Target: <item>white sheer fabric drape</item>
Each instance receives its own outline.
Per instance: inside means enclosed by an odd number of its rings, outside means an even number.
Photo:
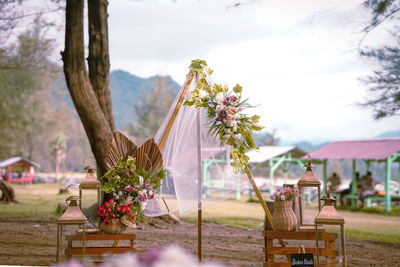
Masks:
[[[148,204],[145,211],[146,216],[156,216],[168,213],[167,206],[170,212],[179,211],[180,215],[191,213],[195,211],[202,206],[204,208],[215,204],[227,198],[232,197],[235,192],[241,188],[241,181],[240,176],[235,174],[231,168],[229,155],[230,153],[228,146],[221,147],[220,142],[213,137],[208,133],[209,129],[206,119],[205,110],[182,105],[178,113],[162,149],[164,167],[167,171],[167,177],[163,182],[160,192],[161,198],[155,199]],[[171,116],[182,93],[184,86],[182,87],[164,120],[154,139],[159,144],[170,120]],[[196,86],[196,79],[193,80],[184,101],[190,97],[190,93]],[[200,122],[198,115],[200,111]],[[201,154],[201,160],[198,159]]]

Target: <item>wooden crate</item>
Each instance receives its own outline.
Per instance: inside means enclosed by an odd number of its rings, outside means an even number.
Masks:
[[[289,240],[294,240],[303,241],[308,240],[315,241],[315,232],[297,232],[277,231],[273,231],[267,230],[262,233],[264,237],[265,243],[264,251],[265,255],[264,267],[289,267],[291,266],[289,262],[274,262],[274,255],[286,255],[295,254],[299,253],[299,246],[293,247],[295,246],[290,247],[285,243],[287,247],[283,248],[278,244],[274,244],[274,240],[281,239],[284,241]],[[326,258],[326,264],[322,264],[319,266],[327,266],[325,267],[337,266],[337,260],[338,252],[336,249],[336,245],[337,233],[318,232],[319,242],[319,251],[320,259]],[[316,256],[315,242],[313,241],[314,247],[309,248],[305,248],[305,253],[312,253]],[[325,244],[325,248],[321,248],[322,244]]]
[[[136,234],[88,234],[85,236],[86,242],[85,255],[101,255],[106,253],[111,254],[116,254],[128,252],[135,252],[136,250],[134,246],[134,241],[136,238]],[[73,241],[81,241],[82,239],[81,233],[73,235],[65,236],[68,242],[68,246],[65,251],[66,255],[67,255],[67,259],[70,259],[72,255],[82,255],[82,246],[77,247],[73,247]],[[130,246],[120,246],[96,247],[90,246],[89,241],[106,241],[109,240],[130,240]]]

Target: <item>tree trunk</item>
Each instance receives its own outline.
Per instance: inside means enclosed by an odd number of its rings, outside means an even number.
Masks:
[[[84,0],[67,0],[66,5],[66,22],[65,45],[65,50],[61,53],[64,64],[64,71],[67,85],[76,109],[81,119],[90,143],[92,151],[95,157],[98,168],[102,175],[107,169],[105,162],[107,158],[109,146],[111,142],[113,129],[113,125],[107,117],[111,118],[112,123],[111,100],[109,96],[109,87],[94,91],[93,87],[88,75],[85,64],[84,53],[83,14]],[[100,66],[94,66],[97,71],[91,72],[103,74],[108,72],[109,62]],[[105,42],[102,36],[102,42],[92,43],[93,49],[100,45],[108,45],[108,41]],[[103,16],[99,16],[103,23],[107,24],[107,18]],[[102,57],[100,53],[93,54],[93,60],[97,60],[96,57]],[[97,80],[99,82],[105,78],[108,82],[108,74]],[[108,62],[108,50],[107,56],[99,62]],[[104,7],[106,1],[99,0]],[[108,116],[102,111],[107,110]],[[99,51],[105,51],[101,48],[98,48]],[[101,106],[106,104],[106,108]]]
[[[108,27],[107,18],[108,20],[107,7],[108,4],[107,0],[88,0],[89,31],[89,55],[88,59],[89,77],[98,101],[103,112],[104,113],[112,131],[114,131],[114,121],[112,111],[111,93],[109,83],[109,71],[110,67],[109,58],[108,35]]]
[[[15,200],[15,193],[13,188],[5,182],[2,180],[0,180],[0,190],[1,196],[0,201],[3,202],[10,203],[14,203],[18,202]]]

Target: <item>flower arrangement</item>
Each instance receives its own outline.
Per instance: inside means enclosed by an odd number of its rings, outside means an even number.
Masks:
[[[183,104],[189,106],[194,106],[197,108],[204,107],[207,111],[207,117],[209,124],[209,133],[218,137],[222,145],[226,144],[234,147],[232,152],[233,166],[238,170],[243,169],[247,165],[249,158],[244,154],[249,150],[257,147],[252,136],[253,131],[259,131],[264,128],[258,124],[260,117],[256,115],[250,117],[242,112],[247,108],[252,107],[247,103],[248,99],[242,99],[242,87],[238,84],[230,91],[227,86],[219,85],[211,82],[210,76],[213,71],[207,67],[207,63],[202,60],[193,60],[190,69],[200,78],[195,89],[191,93],[191,97]]]
[[[136,215],[135,215],[137,207],[134,207],[132,203],[125,204],[121,206],[113,199],[109,199],[109,201],[103,203],[103,205],[98,207],[97,212],[97,217],[101,217],[104,222],[105,226],[110,224],[110,219],[122,218],[123,216],[127,216],[132,220],[134,220]]]
[[[103,207],[98,208],[99,215],[101,215],[103,220],[114,217],[118,218],[125,215],[129,216],[133,219],[143,219],[144,216],[143,211],[147,204],[148,200],[154,198],[156,191],[161,185],[161,180],[165,178],[166,174],[165,170],[162,168],[152,171],[147,171],[142,168],[137,168],[135,164],[136,159],[129,156],[126,161],[120,159],[117,165],[109,170],[102,178],[105,181],[102,188],[103,192],[112,194],[112,198],[107,202],[103,203]]]
[[[300,193],[297,187],[293,189],[290,187],[284,187],[283,189],[279,188],[277,188],[275,193],[271,196],[271,199],[275,201],[289,201],[293,200],[298,197]]]

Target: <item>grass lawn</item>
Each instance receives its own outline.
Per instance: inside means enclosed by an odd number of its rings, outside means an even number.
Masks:
[[[10,205],[6,204],[0,204],[0,217],[16,218],[27,217],[41,219],[39,218],[54,219],[60,217],[56,212],[58,203],[65,203],[65,199],[71,194],[59,194],[59,190],[66,187],[62,185],[49,183],[50,184],[18,185],[20,184],[12,185],[16,194],[16,199],[19,203]],[[84,196],[88,197],[84,199],[83,206],[87,203],[94,203],[96,196],[96,190],[86,190]],[[72,193],[79,195],[79,190],[73,190]]]
[[[20,203],[12,205],[0,204],[0,217],[17,217],[46,218],[55,219],[59,217],[56,213],[57,204],[66,200],[66,194],[59,195],[59,189],[65,187],[57,184],[35,184],[33,185],[12,185],[16,193],[16,198]],[[397,213],[390,215],[386,215],[381,213],[356,212],[348,210],[339,210],[339,212],[345,219],[346,236],[359,238],[367,240],[380,241],[395,243],[400,243],[400,217]],[[211,222],[216,222],[232,226],[257,229],[263,229],[264,217],[264,212],[261,205],[256,202],[247,202],[246,199],[239,201],[230,199],[203,210],[203,220]],[[84,190],[84,197],[83,206],[88,206],[96,202],[96,190]],[[184,220],[197,221],[197,212],[189,215],[179,216]],[[317,208],[312,208],[307,210],[307,215],[312,217],[313,214],[317,214]],[[339,227],[327,230],[338,231]],[[73,192],[78,195],[78,191]]]

